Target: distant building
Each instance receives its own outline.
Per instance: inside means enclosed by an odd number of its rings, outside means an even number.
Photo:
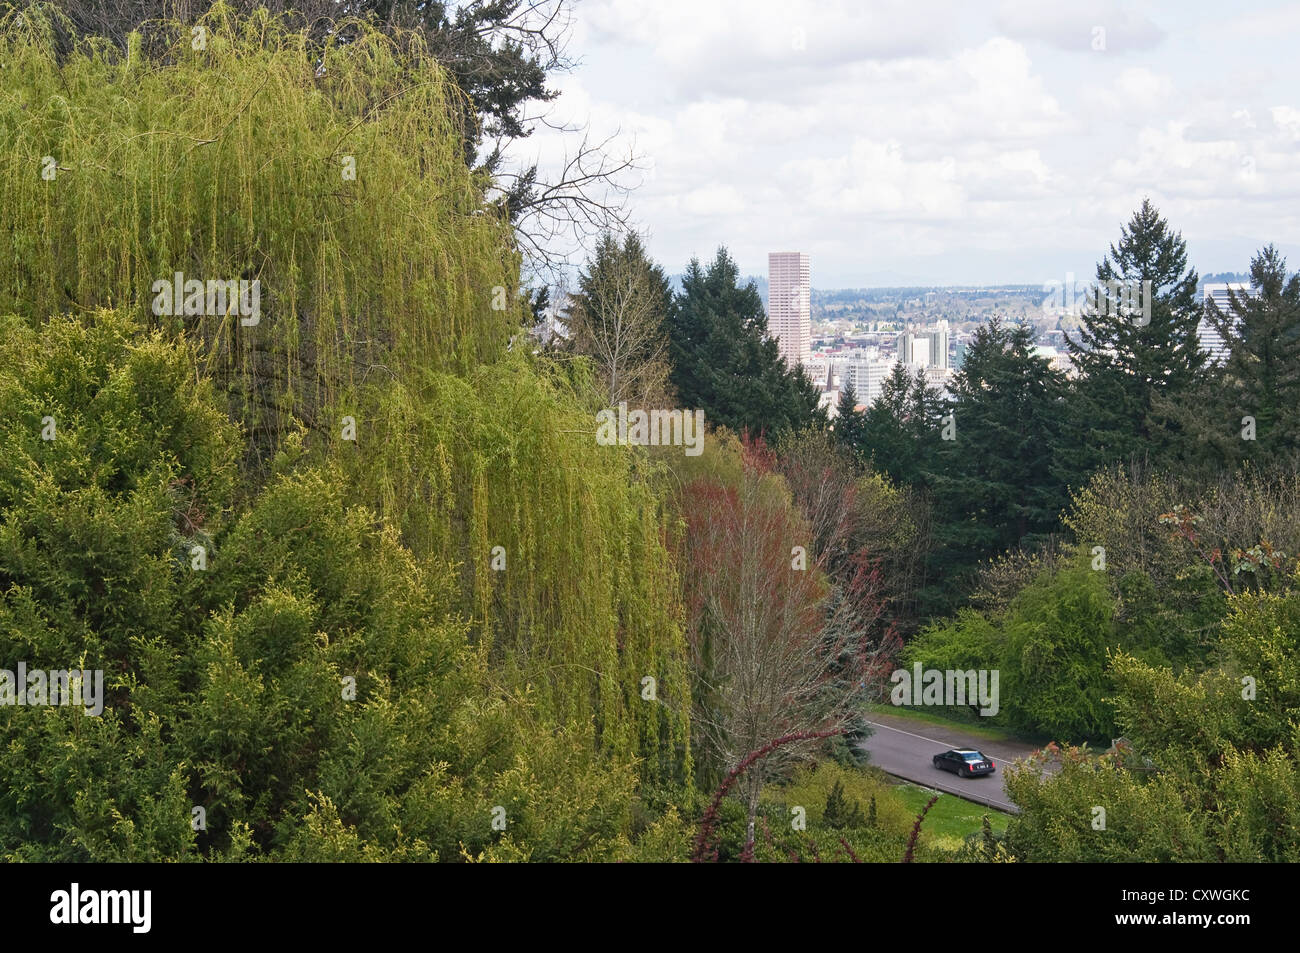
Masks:
[[[799,252],[769,252],[768,331],[778,343],[781,356],[790,368],[809,360],[811,335],[811,288],[809,255]]]
[[[936,323],[935,328],[926,335],[929,341],[929,367],[948,369],[949,365],[949,354],[950,334],[948,320],[941,320]]]
[[[1213,302],[1218,311],[1225,317],[1233,316],[1230,304],[1229,292],[1236,292],[1239,297],[1250,294],[1251,286],[1247,283],[1206,283],[1203,288],[1203,304],[1206,314],[1199,323],[1197,333],[1200,350],[1207,354],[1209,362],[1218,364],[1226,361],[1229,349],[1218,330],[1208,319],[1209,303]]]
[[[853,389],[855,395],[859,402],[869,407],[880,396],[884,384],[896,362],[891,359],[876,358],[866,359],[853,359],[845,361],[839,365],[842,385]]]
[[[1054,346],[1041,344],[1031,346],[1030,352],[1034,356],[1046,359],[1050,368],[1070,376],[1073,370],[1073,363],[1068,354]]]
[[[909,330],[898,334],[896,338],[896,351],[898,361],[910,365],[927,366],[929,358],[929,342],[918,334]]]
[[[814,384],[826,388],[833,385],[831,370],[831,360],[826,354],[814,354],[803,361],[804,369]]]
[[[949,368],[949,356],[950,330],[947,320],[940,320],[933,328],[921,331],[910,328],[897,335],[896,342],[898,360],[906,364],[922,367]]]
[[[941,396],[948,396],[948,386],[955,372],[946,367],[927,367],[924,372],[925,381],[928,386],[940,392]]]

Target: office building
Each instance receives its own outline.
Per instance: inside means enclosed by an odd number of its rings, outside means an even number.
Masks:
[[[919,331],[910,327],[896,336],[897,359],[905,364],[921,367],[949,368],[949,357],[950,332],[948,320],[939,320],[933,328]]]
[[[811,284],[809,255],[799,252],[774,252],[769,254],[768,327],[771,336],[777,341],[782,357],[791,368],[809,360],[811,337]]]
[[[1206,313],[1202,318],[1197,329],[1198,343],[1201,350],[1207,354],[1209,363],[1221,363],[1227,359],[1229,349],[1218,330],[1210,321],[1208,315],[1210,302],[1214,303],[1221,317],[1233,317],[1229,294],[1234,291],[1239,297],[1250,293],[1251,286],[1247,283],[1206,283],[1203,288],[1203,303]]]
[[[876,357],[865,359],[850,359],[839,365],[840,369],[842,386],[852,388],[859,402],[869,406],[880,396],[885,382],[893,368],[895,361]]]

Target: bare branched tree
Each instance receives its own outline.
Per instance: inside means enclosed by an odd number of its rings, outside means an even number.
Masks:
[[[608,231],[629,232],[628,198],[635,184],[630,177],[641,170],[640,159],[631,144],[624,144],[619,131],[594,142],[587,127],[557,125],[542,119],[542,126],[562,133],[569,145],[563,160],[549,178],[541,175],[536,162],[512,171],[502,169],[493,173],[497,186],[494,197],[508,209],[532,276],[555,283],[560,270],[596,235]],[[514,143],[500,142],[485,162],[486,167],[499,167]]]
[[[628,235],[621,248],[610,233],[605,233],[579,279],[580,290],[566,313],[571,350],[591,358],[611,407],[622,401],[649,406],[663,398],[668,383],[667,342],[663,325],[669,301],[669,285],[661,270],[647,259],[637,236]]]
[[[928,547],[929,507],[913,488],[894,484],[867,469],[845,451],[826,430],[811,427],[782,439],[774,467],[786,480],[795,503],[812,529],[812,548],[819,562],[827,567],[832,579],[841,585],[856,572],[865,553],[879,572],[889,610],[886,618],[902,633],[913,623],[912,613]]]
[[[783,481],[771,471],[771,458],[762,446],[746,446],[743,473],[735,486],[704,478],[686,487],[687,549],[688,637],[697,684],[692,725],[701,753],[718,773],[733,771],[747,755],[776,738],[797,734],[810,739],[822,733],[837,734],[854,726],[864,701],[874,662],[864,634],[882,608],[877,579],[865,565],[849,576],[846,588],[835,588],[811,552],[813,530],[791,504]],[[811,739],[785,746],[748,769],[738,785],[748,813],[748,843],[752,843],[760,794],[765,784],[787,772],[794,761],[808,756]]]

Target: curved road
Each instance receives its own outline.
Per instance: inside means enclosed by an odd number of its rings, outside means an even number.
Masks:
[[[947,728],[887,714],[873,713],[869,719],[874,731],[860,746],[870,753],[870,762],[892,775],[978,803],[1011,813],[1018,813],[1018,809],[1011,801],[1004,788],[1004,765],[1035,752],[1039,747],[1030,744],[1012,741],[989,741],[965,734],[957,727]],[[976,748],[994,760],[996,770],[994,774],[975,778],[962,778],[933,766],[932,756],[951,748]]]

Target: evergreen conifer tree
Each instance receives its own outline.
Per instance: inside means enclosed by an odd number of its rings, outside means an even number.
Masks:
[[[1206,376],[1193,399],[1169,402],[1165,409],[1177,419],[1186,436],[1182,446],[1184,465],[1203,465],[1207,462],[1230,466],[1249,460],[1264,464],[1286,461],[1300,451],[1300,330],[1300,275],[1287,276],[1286,260],[1272,244],[1259,251],[1251,263],[1251,292],[1229,292],[1229,304],[1226,313],[1207,301],[1207,319],[1219,332],[1229,351],[1226,362]]]
[[[818,390],[801,368],[789,369],[779,354],[777,342],[768,335],[766,314],[760,295],[752,282],[740,287],[738,267],[723,246],[706,268],[693,258],[684,276],[682,290],[675,298],[668,318],[671,382],[683,407],[704,409],[706,421],[737,431],[774,438],[814,423],[826,424],[825,412],[818,409]]]
[[[1067,483],[1076,483],[1097,466],[1138,456],[1162,457],[1168,450],[1178,430],[1160,398],[1176,400],[1191,389],[1201,373],[1205,358],[1198,348],[1197,327],[1201,314],[1195,300],[1197,272],[1187,267],[1186,245],[1180,233],[1174,231],[1148,199],[1143,201],[1097,268],[1096,300],[1084,309],[1078,335],[1066,335],[1066,347],[1080,375],[1069,404],[1070,450],[1058,462],[1058,473]]]
[[[1059,442],[1059,421],[1064,379],[1043,357],[1034,354],[1032,331],[1024,325],[1008,325],[997,319],[977,329],[968,347],[965,362],[950,384],[953,399],[945,404],[955,439],[938,441],[936,472],[931,475],[936,511],[937,575],[947,580],[972,568],[979,561],[1022,543],[1028,537],[1053,530],[1066,499],[1063,485],[1053,471],[1053,461]]]

